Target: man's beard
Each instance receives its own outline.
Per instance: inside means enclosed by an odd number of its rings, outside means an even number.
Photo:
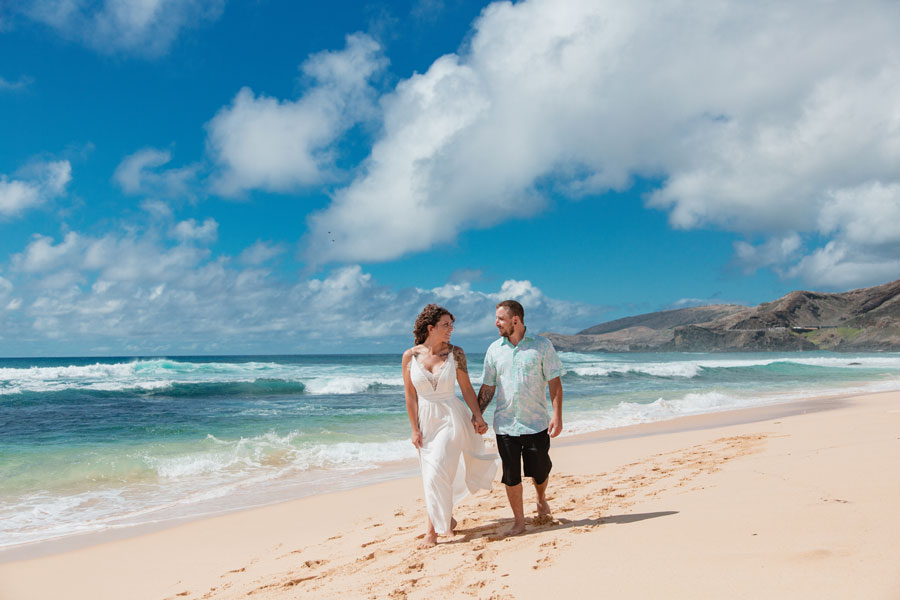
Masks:
[[[501,336],[505,338],[509,338],[514,332],[514,327],[510,327],[507,329],[498,328],[499,331]]]

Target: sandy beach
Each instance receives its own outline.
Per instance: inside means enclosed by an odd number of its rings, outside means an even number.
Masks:
[[[417,550],[417,536],[424,530],[421,480],[408,478],[185,523],[128,537],[97,536],[85,547],[44,544],[0,553],[0,599],[9,600],[56,598],[170,600],[220,598],[537,598],[590,595],[614,598],[900,598],[900,392],[888,392],[827,401],[811,401],[695,417],[559,440],[552,451],[554,467],[548,495],[555,518],[543,523],[530,519],[526,534],[512,538],[502,537],[512,520],[502,485],[464,500],[457,508],[458,529],[431,550]],[[533,491],[526,481],[526,508],[533,514]]]

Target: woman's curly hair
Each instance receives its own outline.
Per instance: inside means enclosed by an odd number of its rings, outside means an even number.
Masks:
[[[451,321],[455,321],[455,317],[446,309],[436,304],[427,304],[416,319],[413,331],[416,345],[422,344],[426,339],[428,335],[428,326],[436,326],[437,324],[444,315],[450,315]]]

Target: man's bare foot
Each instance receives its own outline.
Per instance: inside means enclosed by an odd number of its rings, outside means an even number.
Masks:
[[[437,545],[437,534],[433,531],[425,534],[424,538],[422,540],[418,545],[417,548],[421,549],[425,549],[433,547]]]
[[[538,518],[542,520],[552,520],[552,513],[548,502],[544,499],[537,502],[537,510]]]
[[[508,537],[511,536],[515,536],[520,534],[524,532],[526,528],[524,521],[520,523],[514,523],[513,527],[506,531],[504,535]]]

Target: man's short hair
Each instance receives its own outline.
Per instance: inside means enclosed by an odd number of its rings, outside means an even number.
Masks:
[[[496,307],[497,308],[503,307],[507,309],[512,316],[518,316],[520,320],[524,323],[524,309],[522,305],[517,301],[513,300],[504,300],[497,304]]]

